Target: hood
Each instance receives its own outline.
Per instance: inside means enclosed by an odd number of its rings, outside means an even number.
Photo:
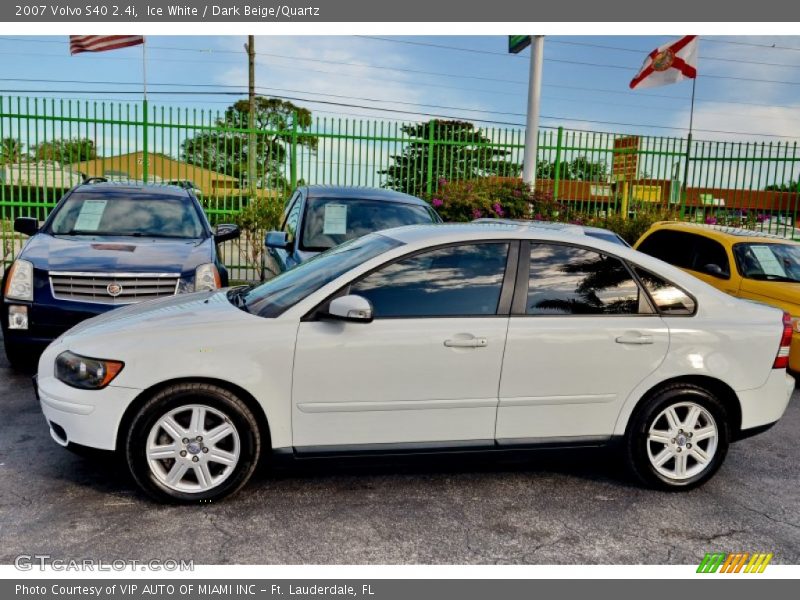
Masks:
[[[210,262],[212,258],[212,239],[189,240],[175,239],[92,236],[54,236],[42,232],[30,238],[20,257],[33,263],[36,269],[48,271],[167,272],[180,273],[193,270],[200,264]]]
[[[213,292],[207,291],[175,296],[133,304],[107,312],[82,322],[65,333],[60,340],[72,340],[91,339],[108,336],[117,338],[122,334],[135,332],[138,336],[156,330],[163,334],[166,330],[173,329],[178,330],[199,328],[208,323],[219,324],[227,320],[236,321],[252,316],[231,304],[227,298],[227,289]]]

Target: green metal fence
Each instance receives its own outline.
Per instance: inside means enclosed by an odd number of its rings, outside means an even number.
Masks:
[[[45,217],[65,191],[92,175],[118,181],[192,182],[212,222],[233,221],[253,197],[280,205],[299,183],[389,187],[430,199],[446,181],[492,177],[518,177],[521,171],[524,130],[503,128],[479,128],[467,122],[439,120],[417,123],[346,118],[319,118],[289,109],[279,101],[269,101],[260,112],[255,131],[247,129],[247,114],[240,103],[224,112],[127,103],[0,96],[0,235],[3,268],[13,260],[23,240],[11,230],[13,219],[19,216]],[[536,187],[572,210],[595,216],[622,215],[635,217],[637,211],[658,208],[691,220],[749,226],[794,238],[800,185],[800,157],[796,142],[701,141],[683,138],[577,131],[559,128],[540,131]],[[222,253],[236,280],[252,277],[252,253],[244,246],[258,242],[246,240],[226,244]],[[258,168],[253,181],[248,180],[247,165],[253,139]]]

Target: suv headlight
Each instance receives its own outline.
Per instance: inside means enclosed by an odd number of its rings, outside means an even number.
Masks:
[[[213,263],[206,263],[197,267],[195,273],[195,291],[215,290],[221,287],[221,279],[218,271],[216,267]]]
[[[107,386],[120,372],[124,366],[123,362],[110,360],[89,358],[77,355],[69,351],[66,351],[57,356],[55,363],[55,375],[58,380],[70,386],[81,389],[98,390]]]
[[[33,301],[33,264],[24,260],[16,260],[11,267],[11,271],[7,279],[4,295],[8,299],[26,301]]]

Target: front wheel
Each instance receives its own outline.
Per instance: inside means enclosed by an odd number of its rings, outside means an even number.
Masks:
[[[134,418],[127,437],[126,446],[127,461],[134,479],[145,492],[159,501],[189,503],[214,501],[237,492],[248,480],[255,469],[261,444],[258,426],[252,413],[242,401],[229,391],[209,384],[184,383],[167,387],[148,400]]]
[[[635,414],[626,436],[625,448],[628,465],[636,476],[648,486],[668,490],[688,490],[701,485],[710,479],[720,467],[727,453],[730,437],[728,412],[723,404],[706,389],[690,384],[677,384],[663,389],[652,396]]]

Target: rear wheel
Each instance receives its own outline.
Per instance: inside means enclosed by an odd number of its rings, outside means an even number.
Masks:
[[[215,501],[236,492],[247,482],[255,469],[260,450],[261,441],[256,420],[245,404],[231,392],[213,385],[185,383],[171,386],[162,390],[146,403],[134,418],[126,441],[126,457],[133,477],[146,493],[160,501],[189,503]]]
[[[651,487],[670,490],[687,490],[701,485],[711,478],[721,465],[727,453],[730,439],[730,428],[727,411],[718,398],[704,388],[689,384],[677,384],[658,391],[635,413],[626,437],[626,457],[629,467],[640,480]]]

